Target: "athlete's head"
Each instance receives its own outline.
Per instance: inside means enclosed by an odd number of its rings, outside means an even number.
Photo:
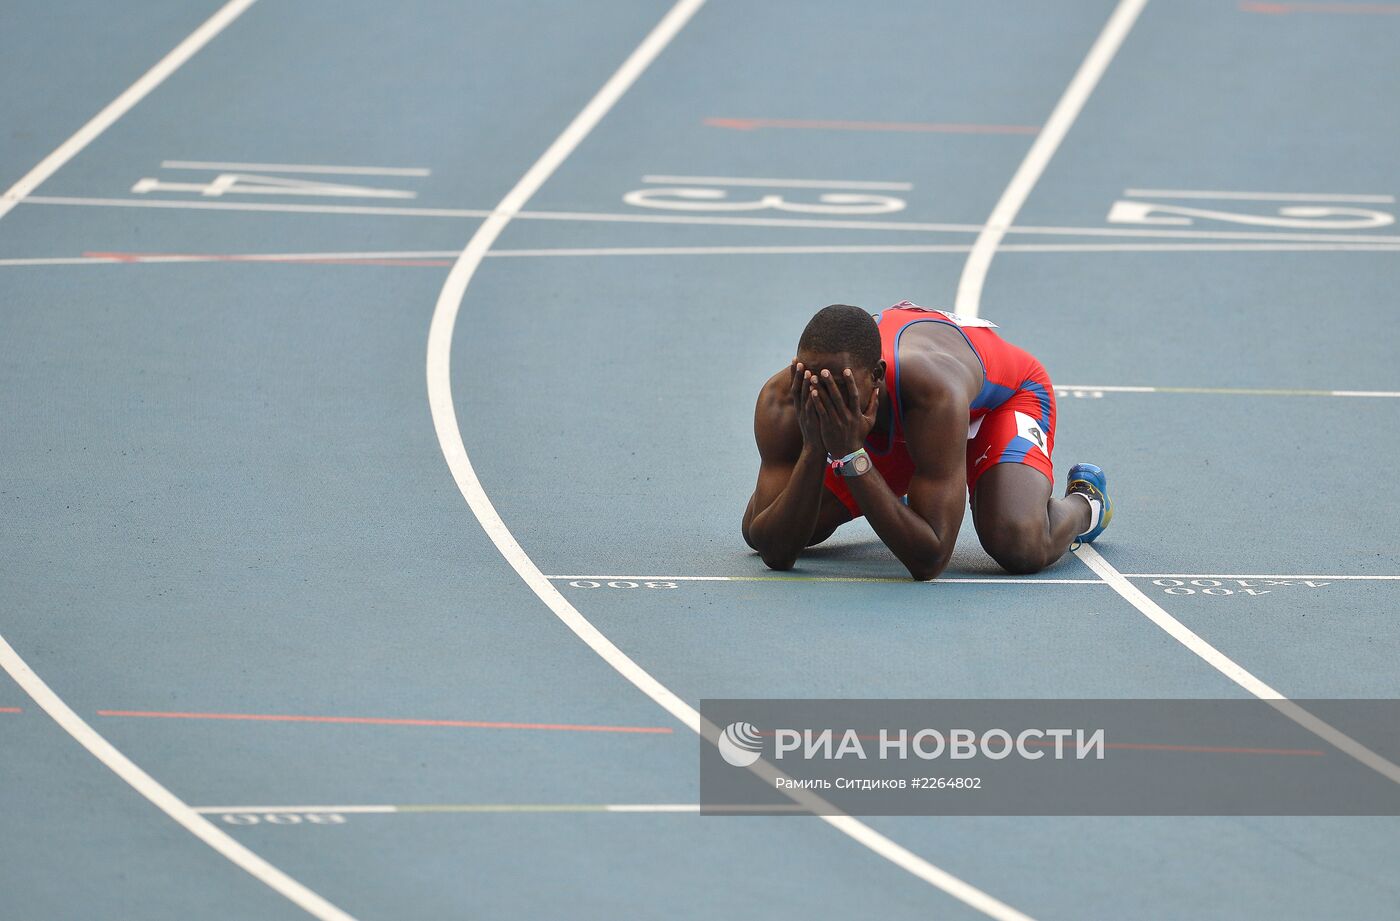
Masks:
[[[836,304],[820,309],[808,323],[799,340],[797,360],[814,373],[826,370],[839,377],[847,367],[853,371],[862,407],[869,398],[871,388],[882,385],[885,373],[879,329],[872,315],[856,306]]]

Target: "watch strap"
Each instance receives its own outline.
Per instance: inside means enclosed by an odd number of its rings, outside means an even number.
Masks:
[[[855,460],[862,456],[866,458],[868,464],[873,464],[866,450],[862,447],[841,458],[832,458],[831,463],[832,470],[839,476],[856,476],[860,474],[855,471]]]

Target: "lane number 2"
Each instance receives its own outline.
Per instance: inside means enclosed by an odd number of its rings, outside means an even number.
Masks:
[[[1108,212],[1107,222],[1111,224],[1129,224],[1153,226],[1191,226],[1201,221],[1230,223],[1249,226],[1297,230],[1364,230],[1389,226],[1395,222],[1394,215],[1386,211],[1348,206],[1336,201],[1328,202],[1325,195],[1307,196],[1309,203],[1277,205],[1281,201],[1293,200],[1282,196],[1273,199],[1275,210],[1273,214],[1232,211],[1126,198],[1115,201]],[[1219,193],[1221,199],[1249,196],[1250,200],[1270,201],[1267,195],[1252,196],[1247,193]],[[1179,197],[1206,198],[1212,193],[1181,192]],[[1172,197],[1170,193],[1162,193],[1162,197]]]

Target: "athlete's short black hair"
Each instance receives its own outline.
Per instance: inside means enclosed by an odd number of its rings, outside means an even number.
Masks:
[[[799,352],[827,354],[847,353],[864,369],[873,369],[882,358],[882,344],[878,327],[872,315],[857,306],[834,304],[821,309],[811,319],[802,333],[798,346]]]

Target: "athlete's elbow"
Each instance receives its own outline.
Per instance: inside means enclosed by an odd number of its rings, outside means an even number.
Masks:
[[[742,532],[745,543],[760,556],[766,566],[773,570],[785,571],[791,569],[795,564],[797,556],[789,550],[773,545],[745,521],[742,528]]]
[[[930,581],[941,575],[948,563],[948,559],[938,558],[906,561],[906,566],[912,578],[917,581]]]
[[[754,548],[759,554],[765,565],[770,569],[778,571],[786,571],[792,569],[796,562],[797,554],[788,549],[768,546],[760,546]]]
[[[770,569],[777,571],[787,571],[792,569],[796,562],[796,556],[789,554],[779,554],[760,550],[760,556],[766,566]]]

